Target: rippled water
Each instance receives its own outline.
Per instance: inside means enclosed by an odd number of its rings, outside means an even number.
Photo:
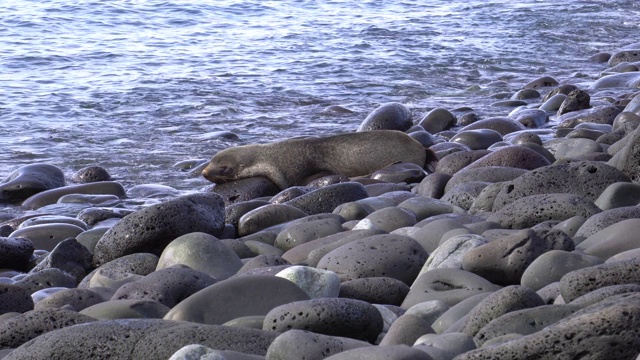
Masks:
[[[416,118],[434,107],[470,106],[485,115],[505,115],[509,110],[487,107],[494,89],[486,85],[496,80],[507,81],[510,91],[543,74],[562,79],[577,71],[595,78],[604,66],[587,62],[588,56],[638,41],[640,10],[637,0],[602,1],[518,1],[383,1],[379,0],[337,1],[144,0],[78,2],[55,0],[1,0],[0,11],[0,178],[25,163],[46,162],[61,167],[69,176],[82,167],[99,163],[125,184],[159,183],[187,190],[204,186],[208,183],[171,167],[174,163],[188,159],[206,159],[220,149],[231,145],[269,141],[299,135],[328,134],[354,130],[366,115],[381,102],[397,101],[410,105]],[[237,133],[239,140],[219,139],[214,135],[221,130]],[[352,111],[325,111],[329,105],[339,105]]]

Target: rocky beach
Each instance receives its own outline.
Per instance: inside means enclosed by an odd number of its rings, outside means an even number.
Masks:
[[[111,177],[108,168],[96,163],[68,174],[55,163],[34,163],[15,168],[0,184],[0,199],[6,206],[0,233],[0,359],[229,359],[436,359],[636,359],[640,351],[640,56],[640,42],[594,56],[589,60],[602,66],[601,74],[593,80],[578,72],[564,77],[537,75],[514,92],[504,80],[486,86],[504,90],[491,93],[490,107],[501,116],[486,116],[471,103],[455,108],[435,107],[421,117],[399,102],[381,103],[364,118],[356,131],[399,130],[433,151],[439,162],[426,170],[413,163],[382,164],[375,173],[353,178],[338,174],[321,177],[283,190],[266,177],[254,177],[183,191],[160,184],[125,184]],[[182,162],[185,177],[198,178],[207,161]],[[326,111],[344,111],[337,104]]]

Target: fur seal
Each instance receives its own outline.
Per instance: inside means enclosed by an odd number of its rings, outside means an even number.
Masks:
[[[202,173],[205,178],[217,184],[240,179],[259,176],[267,177],[282,189],[297,185],[303,185],[310,180],[320,176],[334,174],[352,177],[368,175],[375,171],[397,162],[414,163],[422,167],[431,167],[437,160],[435,153],[412,138],[404,132],[392,130],[376,130],[372,131],[348,133],[324,137],[295,138],[267,144],[259,144],[239,146],[226,149],[215,154]]]

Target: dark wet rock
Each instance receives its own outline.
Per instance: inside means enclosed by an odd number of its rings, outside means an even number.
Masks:
[[[35,249],[32,241],[26,238],[14,237],[0,237],[0,267],[5,268],[19,270],[26,270],[30,259]]]
[[[428,132],[423,130],[424,131],[417,131],[409,133],[409,136],[423,145],[423,146],[427,148],[435,144],[436,143],[436,139],[432,134]]]
[[[545,194],[526,196],[506,205],[496,212],[488,216],[486,220],[498,223],[502,228],[517,229],[521,229],[533,226],[541,222],[549,220],[565,220],[577,216],[588,218],[602,211],[585,197],[571,194],[557,194]]]
[[[630,284],[640,284],[640,259],[632,259],[630,260],[602,264],[581,269],[570,272],[563,276],[560,281],[560,290],[563,298],[566,302],[570,302],[575,299],[585,294],[603,287],[615,285]]]
[[[193,232],[204,232],[215,236],[219,235],[224,226],[224,207],[221,197],[212,193],[205,194],[192,194],[144,208],[126,216],[110,229],[98,242],[94,250],[94,263],[98,266],[122,256],[133,253],[146,252],[158,255],[162,252],[165,246],[179,236]]]
[[[26,357],[34,360],[57,359],[77,360],[90,358],[131,360],[138,359],[167,359],[183,346],[191,344],[201,344],[215,349],[236,351],[248,354],[265,355],[268,347],[278,334],[253,329],[174,322],[152,319],[112,320],[92,322],[69,327],[45,334],[23,345],[10,354],[7,359],[22,359]]]
[[[421,126],[428,132],[432,134],[435,134],[441,131],[446,130],[454,126],[457,120],[455,116],[451,112],[446,109],[442,108],[435,108],[425,115],[418,123]]]
[[[422,197],[440,199],[444,193],[444,189],[451,176],[447,174],[441,173],[434,173],[430,174],[426,177],[414,188],[414,192]]]
[[[343,175],[329,175],[327,176],[323,176],[312,180],[307,183],[306,186],[315,189],[344,182],[348,182],[351,180],[347,176]]]
[[[272,203],[276,204],[283,203],[290,200],[307,193],[313,190],[313,188],[308,186],[293,186],[288,188],[281,191],[272,197],[267,203]],[[262,201],[257,200],[253,200],[252,203],[259,203]],[[245,204],[250,202],[244,202],[239,204]]]
[[[272,226],[281,224],[308,216],[308,214],[301,210],[293,206],[285,204],[269,204],[249,211],[240,217],[238,221],[238,234],[241,236],[249,235],[268,228]]]
[[[126,209],[106,208],[88,208],[83,210],[78,213],[77,218],[85,223],[90,227],[92,227],[97,224],[103,221],[111,219],[120,219],[134,211]]]
[[[17,284],[12,284],[0,283],[0,315],[13,312],[18,313],[23,313],[34,309],[34,303],[31,297],[31,290]],[[0,322],[1,327],[2,322]]]
[[[211,191],[216,194],[220,195],[226,205],[252,200],[260,197],[276,195],[280,190],[278,186],[269,179],[265,177],[253,177],[249,178],[232,181],[216,185]]]
[[[66,239],[58,244],[51,252],[30,271],[31,274],[50,268],[57,268],[75,277],[77,285],[86,275],[91,266],[93,257],[89,250],[74,239]]]
[[[60,187],[44,191],[34,195],[25,200],[22,205],[28,209],[38,209],[48,205],[55,204],[64,196],[74,194],[97,195],[113,195],[119,198],[126,198],[126,192],[121,183],[109,181],[104,181],[102,182],[98,182],[75,185]]]
[[[483,150],[488,148],[492,145],[503,140],[501,134],[495,130],[487,129],[473,129],[471,130],[462,130],[450,139],[451,142],[463,144],[472,150]]]
[[[278,336],[271,344],[267,352],[266,358],[272,360],[298,359],[319,360],[324,359],[329,356],[351,349],[362,347],[373,346],[369,343],[364,341],[343,337],[325,335],[303,330],[291,329]]]
[[[366,198],[368,195],[366,190],[363,185],[355,182],[345,182],[320,188],[286,202],[285,204],[295,207],[308,214],[331,213],[337,206],[341,204]]]
[[[590,108],[590,97],[587,92],[582,90],[578,89],[571,91],[561,105],[557,113],[559,116],[571,112]]]
[[[28,341],[49,332],[78,324],[86,323],[96,321],[96,319],[78,313],[74,311],[55,309],[42,309],[40,310],[32,310],[8,320],[0,323],[0,348],[16,348]]]
[[[475,248],[471,249],[464,254],[462,261],[462,269],[479,275],[495,284],[504,285],[508,285],[519,284],[523,273],[532,262],[545,251],[545,242],[532,230],[523,230],[513,234],[490,242]]]
[[[419,165],[411,163],[396,163],[383,168],[374,172],[370,177],[373,179],[380,180],[392,183],[416,183],[421,181],[426,176],[424,169]]]
[[[165,320],[175,320],[195,322],[209,324],[222,324],[230,320],[240,317],[252,315],[264,315],[277,306],[295,301],[308,300],[309,296],[295,284],[288,280],[274,276],[262,275],[253,275],[230,278],[205,288],[192,295],[178,304],[165,316]]]
[[[402,308],[407,309],[416,304],[427,301],[435,300],[439,300],[450,306],[454,305],[465,299],[478,294],[495,291],[500,287],[477,275],[460,269],[437,269],[425,272],[418,277],[412,285],[410,290],[401,306]]]
[[[640,323],[640,295],[636,294],[632,295],[627,294],[616,296],[576,312],[560,321],[532,334],[493,346],[488,346],[457,356],[455,360],[490,359],[541,359],[545,358],[562,359],[634,359],[640,351],[640,344],[637,333]]]
[[[405,105],[394,102],[390,102],[381,105],[370,113],[363,121],[357,129],[358,132],[373,130],[395,130],[404,131],[408,129],[413,125],[412,120],[411,111]]]
[[[64,186],[66,185],[64,174],[61,169],[55,166],[46,164],[31,164],[19,168],[11,173],[4,179],[0,183],[0,203],[15,203],[20,202],[37,193],[48,190]]]
[[[541,154],[533,150],[523,146],[506,146],[492,152],[468,165],[467,168],[473,168],[491,166],[511,167],[529,170],[535,169],[544,166],[550,165],[550,162]]]
[[[243,215],[250,211],[262,206],[270,204],[270,202],[263,200],[249,200],[225,206],[225,223],[233,225],[237,230],[239,220]]]
[[[292,329],[308,330],[317,333],[335,336],[341,336],[371,342],[375,341],[383,327],[383,321],[380,312],[373,306],[367,302],[344,298],[319,298],[280,305],[267,313],[264,320],[263,330],[282,332]]]
[[[94,182],[107,181],[111,180],[111,177],[107,170],[100,166],[89,166],[83,168],[79,170],[72,176],[72,180],[76,183],[90,183]]]
[[[521,284],[537,291],[550,284],[558,281],[566,274],[571,271],[596,265],[603,263],[603,260],[594,256],[587,255],[576,252],[571,252],[559,250],[552,250],[541,255],[532,262],[526,269],[521,278]]]
[[[344,280],[366,277],[390,277],[402,281],[408,285],[412,283],[416,277],[428,255],[426,251],[412,238],[400,235],[384,234],[356,240],[331,251],[322,258],[317,265],[318,268],[332,271],[336,273]]]
[[[198,291],[216,283],[216,279],[202,272],[194,270],[185,266],[176,265],[176,266],[158,270],[136,281],[127,283],[121,286],[113,295],[112,300],[134,299],[139,300],[155,300],[166,306],[171,308],[180,302]]]
[[[48,268],[36,272],[30,273],[15,283],[15,284],[20,286],[27,290],[29,293],[33,293],[39,290],[55,287],[63,287],[72,288],[76,286],[77,282],[75,277],[57,268]]]
[[[387,304],[400,306],[409,291],[409,286],[400,280],[388,277],[368,277],[366,278],[360,278],[347,281],[341,283],[340,288],[339,297],[348,298],[365,301],[374,304]]]
[[[523,286],[508,286],[495,292],[484,299],[476,306],[471,310],[461,326],[460,332],[466,333],[469,335],[474,336],[486,325],[494,319],[516,310],[526,309],[544,305],[543,300],[532,290]]]
[[[98,270],[103,270],[112,271],[123,274],[132,274],[144,276],[149,274],[156,270],[156,267],[159,259],[156,255],[148,253],[133,253],[135,254],[126,255],[113,260],[101,266],[90,273],[78,284],[78,288],[89,288],[90,286],[91,280]]]

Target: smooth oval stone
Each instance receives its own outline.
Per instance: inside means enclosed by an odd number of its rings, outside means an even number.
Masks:
[[[158,261],[158,256],[148,253],[133,253],[135,254],[126,255],[111,261],[97,268],[90,273],[78,284],[78,288],[89,288],[95,274],[99,271],[104,270],[113,271],[124,274],[130,273],[132,274],[144,276],[149,274],[155,271]],[[98,284],[90,287],[101,286],[106,286],[102,284]]]
[[[68,327],[42,335],[28,345],[16,349],[9,358],[19,359],[27,357],[36,360],[43,360],[53,358],[75,360],[95,358],[96,349],[100,349],[100,354],[107,354],[113,359],[131,360],[136,359],[167,359],[183,346],[191,344],[200,344],[208,347],[264,356],[270,343],[275,339],[276,334],[254,329],[196,324],[181,322],[173,322],[156,319],[124,319],[99,321]]]
[[[50,215],[43,215],[30,218],[24,221],[20,224],[18,228],[25,228],[30,226],[37,225],[55,223],[66,223],[70,224],[75,225],[87,231],[87,225],[83,221],[76,218],[64,216]]]
[[[70,194],[75,194],[110,195],[114,195],[120,198],[126,197],[126,192],[123,186],[119,182],[106,181],[98,182],[61,187],[41,192],[36,195],[32,196],[23,202],[23,207],[30,209],[38,209],[44,206],[57,203],[62,196]]]
[[[309,300],[308,295],[296,285],[288,280],[273,276],[263,275],[254,275],[231,278],[214,284],[199,291],[187,298],[171,309],[163,319],[186,321],[208,324],[222,324],[230,320],[240,317],[252,315],[265,315],[272,309],[280,305],[302,300]]]
[[[449,203],[437,199],[429,198],[420,196],[408,199],[398,204],[398,208],[405,209],[413,213],[416,217],[416,221],[420,221],[433,216],[451,213],[460,210]]]
[[[554,112],[558,110],[566,98],[566,95],[557,93],[547,99],[540,105],[539,109],[544,111],[547,112]]]
[[[413,238],[417,240],[424,249],[428,252],[434,252],[439,245],[443,235],[451,230],[463,228],[463,226],[466,222],[459,219],[451,219],[445,218],[432,221],[426,224],[423,224],[421,228],[412,235]],[[431,217],[424,220],[432,219],[434,217]]]
[[[430,198],[439,199],[444,193],[444,189],[448,180],[449,180],[451,176],[447,174],[434,173],[429,175],[422,180],[420,184],[419,184],[411,190],[422,197],[426,198]]]
[[[589,156],[590,154],[602,152],[602,146],[597,142],[593,140],[584,138],[562,138],[560,139],[554,139],[545,143],[544,148],[550,151],[551,154],[557,159],[580,159]]]
[[[0,348],[16,348],[30,340],[46,333],[74,325],[97,321],[93,318],[73,311],[57,309],[42,309],[29,311],[0,323]]]
[[[35,249],[33,242],[29,239],[22,237],[0,237],[0,263],[2,268],[6,268],[18,270],[27,270],[29,261]]]
[[[628,250],[620,253],[611,257],[604,262],[608,263],[622,261],[636,258],[640,258],[640,249],[636,248],[637,249]]]
[[[612,124],[615,118],[615,117],[622,111],[615,106],[609,105],[604,105],[592,108],[576,111],[559,116],[556,120],[559,124],[559,128],[573,128],[579,124],[584,123],[608,124]]]
[[[305,266],[292,266],[277,273],[275,276],[289,280],[305,291],[311,299],[318,298],[323,298],[338,297],[340,290],[340,278],[333,272]]]
[[[109,269],[98,268],[92,276],[90,281],[88,285],[90,288],[101,287],[110,288],[115,291],[123,285],[127,283],[137,281],[143,278],[143,276],[135,274]]]
[[[357,230],[355,231],[350,231],[333,234],[301,244],[289,250],[282,255],[282,258],[292,264],[302,264],[307,262],[307,259],[310,253],[318,248],[338,242],[346,238],[352,237],[354,239],[382,233],[376,230]]]
[[[420,143],[426,148],[430,147],[436,143],[436,138],[430,133],[426,131],[422,130],[421,131],[417,131],[409,133],[409,136]]]
[[[524,109],[511,116],[515,121],[521,124],[526,128],[538,128],[543,126],[549,121],[549,117],[546,111],[538,109]]]
[[[586,238],[614,224],[624,220],[640,218],[640,209],[636,206],[628,206],[626,207],[616,208],[604,211],[587,218],[577,231],[575,235],[576,238]]]
[[[523,100],[513,100],[509,99],[511,100],[503,100],[491,103],[490,106],[495,107],[514,107],[525,106],[529,103]]]
[[[447,269],[451,268],[456,269],[463,269],[463,258],[466,253],[471,250],[487,243],[486,239],[480,235],[472,234],[465,234],[452,237],[447,240],[436,248],[430,255],[426,261],[419,275],[431,270],[438,269]]]
[[[454,333],[447,330],[454,326],[453,325],[457,324],[478,304],[486,297],[492,294],[492,292],[485,292],[481,293],[478,293],[462,300],[452,306],[441,315],[434,320],[431,325],[437,334],[450,333]]]
[[[604,210],[607,210],[620,207],[633,206],[640,204],[640,184],[636,184],[621,182],[610,184],[601,194],[594,203],[600,208]]]
[[[127,196],[131,198],[141,198],[162,199],[166,198],[179,196],[180,192],[174,188],[169,186],[158,184],[141,184],[139,185],[135,185],[127,190]]]
[[[395,130],[404,131],[408,129],[413,125],[412,120],[411,111],[405,105],[394,102],[384,103],[374,110],[365,118],[356,131],[358,132],[374,130]]]
[[[468,250],[462,257],[462,269],[479,275],[495,284],[506,285],[519,284],[523,273],[528,266],[539,256],[545,251],[546,243],[531,229],[518,232],[513,234],[490,242]]]
[[[353,230],[344,232],[336,235],[336,238],[332,238],[330,242],[321,244],[319,247],[311,249],[308,253],[306,261],[309,266],[317,267],[318,262],[328,253],[344,245],[360,239],[367,238],[374,235],[382,234],[381,230],[373,230]]]
[[[269,179],[265,177],[259,176],[231,181],[221,184],[217,184],[211,191],[221,196],[225,205],[230,205],[236,203],[252,200],[257,198],[275,195],[282,190]]]
[[[225,279],[235,274],[243,265],[239,257],[229,248],[223,244],[215,237],[205,233],[195,232],[180,236],[168,244],[163,251],[159,258],[157,269],[167,268],[178,264],[182,264],[188,266],[192,269],[205,273],[216,279],[221,280]]]
[[[387,277],[369,277],[350,280],[341,283],[339,289],[339,297],[355,299],[365,301],[374,304],[386,304],[399,306],[402,302],[409,291],[409,286],[399,280]]]
[[[549,165],[551,164],[545,157],[536,151],[523,146],[506,146],[494,151],[487,155],[473,162],[466,167],[469,168],[474,168],[490,166],[512,167],[530,170]]]
[[[616,223],[607,227],[588,237],[577,246],[576,249],[583,251],[585,254],[595,256],[605,260],[624,251],[640,248],[640,237],[637,236],[640,231],[640,219],[627,219]]]
[[[105,206],[114,206],[120,202],[120,197],[113,195],[97,195],[75,194],[68,194],[60,197],[57,202],[59,204],[89,204]]]
[[[516,310],[531,308],[544,305],[543,300],[532,290],[523,286],[516,285],[506,287],[496,291],[484,299],[470,311],[462,325],[460,331],[474,337],[482,328],[493,320],[503,315]]]
[[[627,49],[618,51],[612,54],[608,60],[608,66],[614,66],[624,62],[635,62],[640,61],[640,50],[634,48],[632,49]]]
[[[379,346],[402,345],[412,346],[419,337],[425,334],[433,333],[433,330],[427,322],[420,317],[412,314],[407,314],[405,313],[396,319],[391,325],[389,329],[380,342]]]
[[[557,220],[562,221],[575,216],[581,216],[587,218],[599,213],[601,210],[585,197],[572,194],[541,194],[522,197],[506,205],[496,212],[487,217],[487,220],[498,223],[502,228],[517,229],[521,229],[530,227],[547,220]]]
[[[623,359],[634,359],[637,355],[640,348],[637,342],[637,329],[640,324],[640,295],[636,294],[632,295],[625,294],[616,296],[577,312],[535,333],[491,346],[485,346],[479,349],[459,355],[455,360],[488,359],[536,359],[560,356],[569,359],[585,358],[596,359],[608,359],[612,357]]]
[[[11,233],[9,236],[13,238],[23,237],[31,240],[35,248],[39,250],[45,250],[50,251],[62,241],[68,238],[74,238],[85,230],[84,229],[75,225],[64,223],[49,223],[47,224],[41,224],[19,229]]]
[[[571,271],[600,264],[604,261],[597,257],[583,254],[576,252],[571,252],[559,250],[551,250],[539,256],[527,267],[522,276],[521,280],[521,284],[537,291],[552,283],[559,281],[564,275]]]
[[[267,203],[283,203],[294,198],[309,192],[313,190],[313,188],[308,186],[293,186],[286,189],[273,196]],[[254,202],[259,202],[258,200],[254,200]]]
[[[425,272],[416,279],[401,306],[402,308],[407,309],[419,303],[434,300],[439,300],[450,306],[454,305],[465,299],[480,293],[491,292],[500,288],[500,287],[477,275],[460,269],[437,269]]]
[[[237,230],[239,219],[245,214],[250,211],[270,203],[268,201],[260,200],[250,200],[248,201],[240,202],[225,206],[225,223],[233,225]]]
[[[155,300],[135,299],[118,299],[100,303],[87,307],[78,313],[89,316],[98,320],[129,319],[162,319],[170,309],[170,308]]]
[[[48,190],[64,186],[66,185],[64,174],[61,169],[55,166],[46,164],[30,164],[16,169],[0,182],[0,202],[5,203],[14,203],[22,201],[35,194]]]
[[[289,329],[296,329],[307,330],[325,335],[340,336],[371,342],[375,341],[383,327],[383,320],[379,311],[369,303],[357,300],[344,298],[320,298],[283,304],[273,309],[266,314],[263,327],[264,330],[283,332]]]
[[[144,208],[126,216],[110,229],[97,243],[94,250],[94,263],[98,266],[122,256],[134,253],[145,252],[159,255],[170,242],[182,235],[194,232],[203,232],[215,236],[219,235],[224,227],[224,206],[221,198],[217,194],[209,193],[198,193],[184,196],[155,205]]]
[[[447,155],[441,159],[436,166],[436,173],[450,175],[452,176],[473,162],[491,153],[489,150],[466,150]],[[424,179],[427,179],[434,174],[431,174]]]
[[[606,263],[576,270],[568,273],[561,278],[560,283],[560,289],[562,296],[565,301],[569,302],[585,294],[603,287],[615,285],[630,284],[638,284],[640,280],[640,259],[631,259],[629,260],[611,263]]]
[[[363,199],[368,197],[367,191],[363,185],[355,182],[344,182],[320,188],[286,202],[286,204],[297,208],[308,214],[331,213],[338,205],[353,201]]]
[[[72,179],[75,183],[91,183],[96,182],[107,181],[111,180],[111,177],[107,170],[100,166],[88,166],[79,170],[73,174]]]
[[[31,296],[31,289],[27,288],[18,284],[0,283],[0,315],[14,312],[19,313],[23,313],[34,309],[34,302]]]
[[[415,215],[409,210],[398,207],[388,207],[373,212],[358,222],[358,223],[352,230],[369,229],[374,229],[381,230],[385,232],[390,232],[399,228],[409,226],[415,225],[416,221]]]
[[[308,214],[297,208],[286,204],[271,204],[259,207],[244,214],[238,221],[238,232],[240,236],[244,236],[255,233],[266,228],[300,218],[306,217]]]
[[[287,227],[278,234],[275,241],[274,246],[284,251],[290,250],[295,247],[313,240],[338,233],[343,231],[341,217],[337,216],[335,217],[331,217],[304,222],[297,222]]]
[[[325,335],[303,330],[291,329],[279,335],[271,344],[267,352],[266,358],[273,360],[298,359],[323,359],[334,354],[340,353],[347,350],[362,347],[373,346],[369,343],[364,341],[343,337]]]
[[[626,112],[626,111],[617,115],[612,125],[612,132],[621,132],[625,135],[630,133],[634,131],[640,124],[640,116],[632,112]]]
[[[480,346],[492,339],[503,335],[512,334],[528,335],[537,332],[554,323],[574,313],[580,309],[578,306],[562,305],[545,305],[536,307],[513,311],[505,314],[494,319],[478,331],[474,338],[475,342]]]
[[[102,227],[96,227],[85,231],[81,233],[76,236],[76,240],[81,244],[87,248],[92,255],[96,244],[104,234],[108,231],[110,227],[100,226]]]
[[[428,112],[417,124],[423,127],[428,133],[434,134],[448,129],[454,126],[457,120],[455,116],[451,112],[444,108],[435,108]]]
[[[640,285],[634,284],[624,284],[622,285],[616,285],[608,286],[592,291],[577,298],[571,301],[569,305],[574,305],[583,308],[587,307],[607,299],[611,297],[619,294],[636,293],[640,292]]]
[[[243,242],[249,250],[258,255],[262,255],[262,254],[274,256],[282,256],[284,253],[284,251],[276,247],[259,241],[251,240],[247,240]]]
[[[321,269],[330,270],[338,274],[342,279],[347,280],[358,278],[384,276],[394,278],[409,284],[413,282],[428,255],[417,241],[405,236],[385,234],[356,240],[331,251],[322,258],[316,266]]]
[[[460,143],[465,145],[472,150],[482,150],[486,149],[493,144],[502,141],[502,137],[500,133],[494,130],[488,129],[476,129],[474,130],[463,130],[459,132],[453,137],[449,140],[452,142]]]

